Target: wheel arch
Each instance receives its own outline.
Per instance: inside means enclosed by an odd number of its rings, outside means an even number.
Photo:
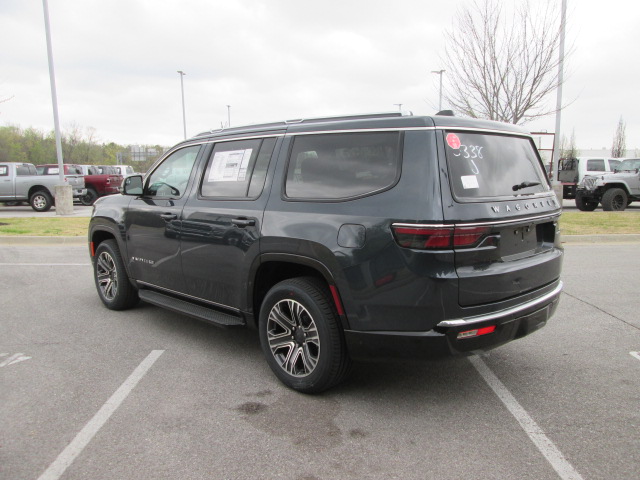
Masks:
[[[263,254],[254,265],[251,277],[254,281],[249,286],[247,303],[253,310],[253,327],[257,327],[261,304],[270,289],[278,283],[284,280],[300,277],[313,277],[319,279],[326,285],[328,293],[332,297],[343,328],[348,329],[347,317],[344,313],[343,303],[333,275],[329,268],[321,262],[312,258],[291,254],[284,254]]]

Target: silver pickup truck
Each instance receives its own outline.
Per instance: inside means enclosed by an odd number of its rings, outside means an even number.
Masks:
[[[55,185],[59,184],[59,176],[37,175],[36,168],[33,164],[27,163],[3,162],[0,166],[0,203],[28,201],[34,210],[40,212],[48,211],[54,204]],[[83,175],[65,175],[65,182],[72,186],[74,200],[86,194]]]

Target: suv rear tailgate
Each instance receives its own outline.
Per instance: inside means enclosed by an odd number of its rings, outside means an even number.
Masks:
[[[459,304],[465,307],[497,302],[530,292],[550,284],[559,278],[562,260],[562,250],[559,243],[557,219],[560,213],[559,206],[545,176],[543,168],[533,142],[527,136],[489,132],[456,131],[452,129],[442,132],[446,156],[448,176],[443,181],[443,195],[450,195],[444,211],[445,223],[456,224],[456,236],[470,231],[478,239],[474,242],[461,242],[464,246],[455,248],[455,266],[459,281]]]

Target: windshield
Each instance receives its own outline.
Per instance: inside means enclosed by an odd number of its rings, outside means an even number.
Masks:
[[[452,189],[456,199],[464,201],[477,201],[488,198],[530,195],[545,192],[550,189],[542,166],[534,146],[530,138],[494,134],[459,132],[445,132],[445,145]]]
[[[640,159],[629,159],[621,162],[616,168],[616,170],[631,170],[640,169]]]

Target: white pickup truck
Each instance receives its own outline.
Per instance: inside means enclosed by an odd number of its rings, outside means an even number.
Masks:
[[[36,167],[31,163],[0,162],[0,203],[28,201],[34,210],[40,212],[48,211],[54,204],[55,185],[59,184],[59,176],[37,175]],[[65,175],[65,181],[72,186],[74,200],[86,194],[83,175]]]

